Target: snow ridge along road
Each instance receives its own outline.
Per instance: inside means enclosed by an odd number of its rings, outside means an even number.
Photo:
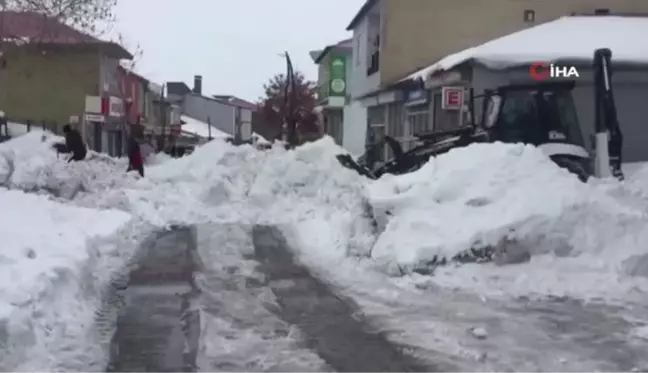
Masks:
[[[381,333],[367,330],[369,325],[358,316],[359,308],[348,300],[339,299],[328,285],[311,275],[307,268],[297,263],[280,231],[276,228],[268,226],[256,226],[253,231],[253,236],[256,258],[260,261],[270,287],[277,298],[278,308],[275,312],[284,320],[299,327],[307,335],[307,345],[337,371],[346,372],[416,372],[439,371],[440,367],[426,366],[404,352],[402,348],[389,342]],[[445,367],[441,371],[451,370],[453,368]]]

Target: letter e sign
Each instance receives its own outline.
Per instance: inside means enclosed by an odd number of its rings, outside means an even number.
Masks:
[[[459,110],[463,107],[464,95],[464,87],[442,87],[442,110]]]

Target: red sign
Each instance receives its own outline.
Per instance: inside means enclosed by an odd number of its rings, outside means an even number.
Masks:
[[[550,76],[550,65],[544,62],[535,62],[529,65],[529,74],[532,79],[538,81],[547,80]]]
[[[463,107],[464,97],[464,87],[442,87],[442,110],[459,110]]]

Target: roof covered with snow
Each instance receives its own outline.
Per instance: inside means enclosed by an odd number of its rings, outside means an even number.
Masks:
[[[209,138],[210,136],[209,124],[205,122],[199,120],[185,115],[181,115],[181,119],[184,123],[182,126],[182,131],[186,133],[191,134],[205,138]],[[220,130],[213,126],[211,126],[211,138],[223,138],[232,137],[227,133]]]
[[[315,63],[319,64],[330,52],[334,50],[338,52],[345,51],[343,52],[351,53],[353,45],[352,44],[353,39],[347,38],[335,44],[329,45],[324,48],[314,60]]]
[[[648,17],[604,16],[569,16],[516,32],[471,48],[452,54],[404,79],[425,79],[428,75],[447,70],[467,62],[476,62],[493,69],[501,69],[523,65],[538,61],[591,61],[596,48],[609,48],[612,52],[613,61],[634,64],[648,64],[648,49],[640,42],[632,42],[632,38],[648,34]]]

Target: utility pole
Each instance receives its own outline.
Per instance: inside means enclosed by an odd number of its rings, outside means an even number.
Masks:
[[[211,141],[213,139],[212,135],[211,118],[209,117],[207,118],[208,130],[208,141]]]
[[[296,99],[296,94],[293,65],[287,50],[284,55],[286,60],[287,71],[286,72],[286,82],[284,92],[284,121],[282,131],[283,129],[283,140],[287,143],[289,147],[295,147],[297,144],[296,119],[294,113],[295,109],[294,107]]]

